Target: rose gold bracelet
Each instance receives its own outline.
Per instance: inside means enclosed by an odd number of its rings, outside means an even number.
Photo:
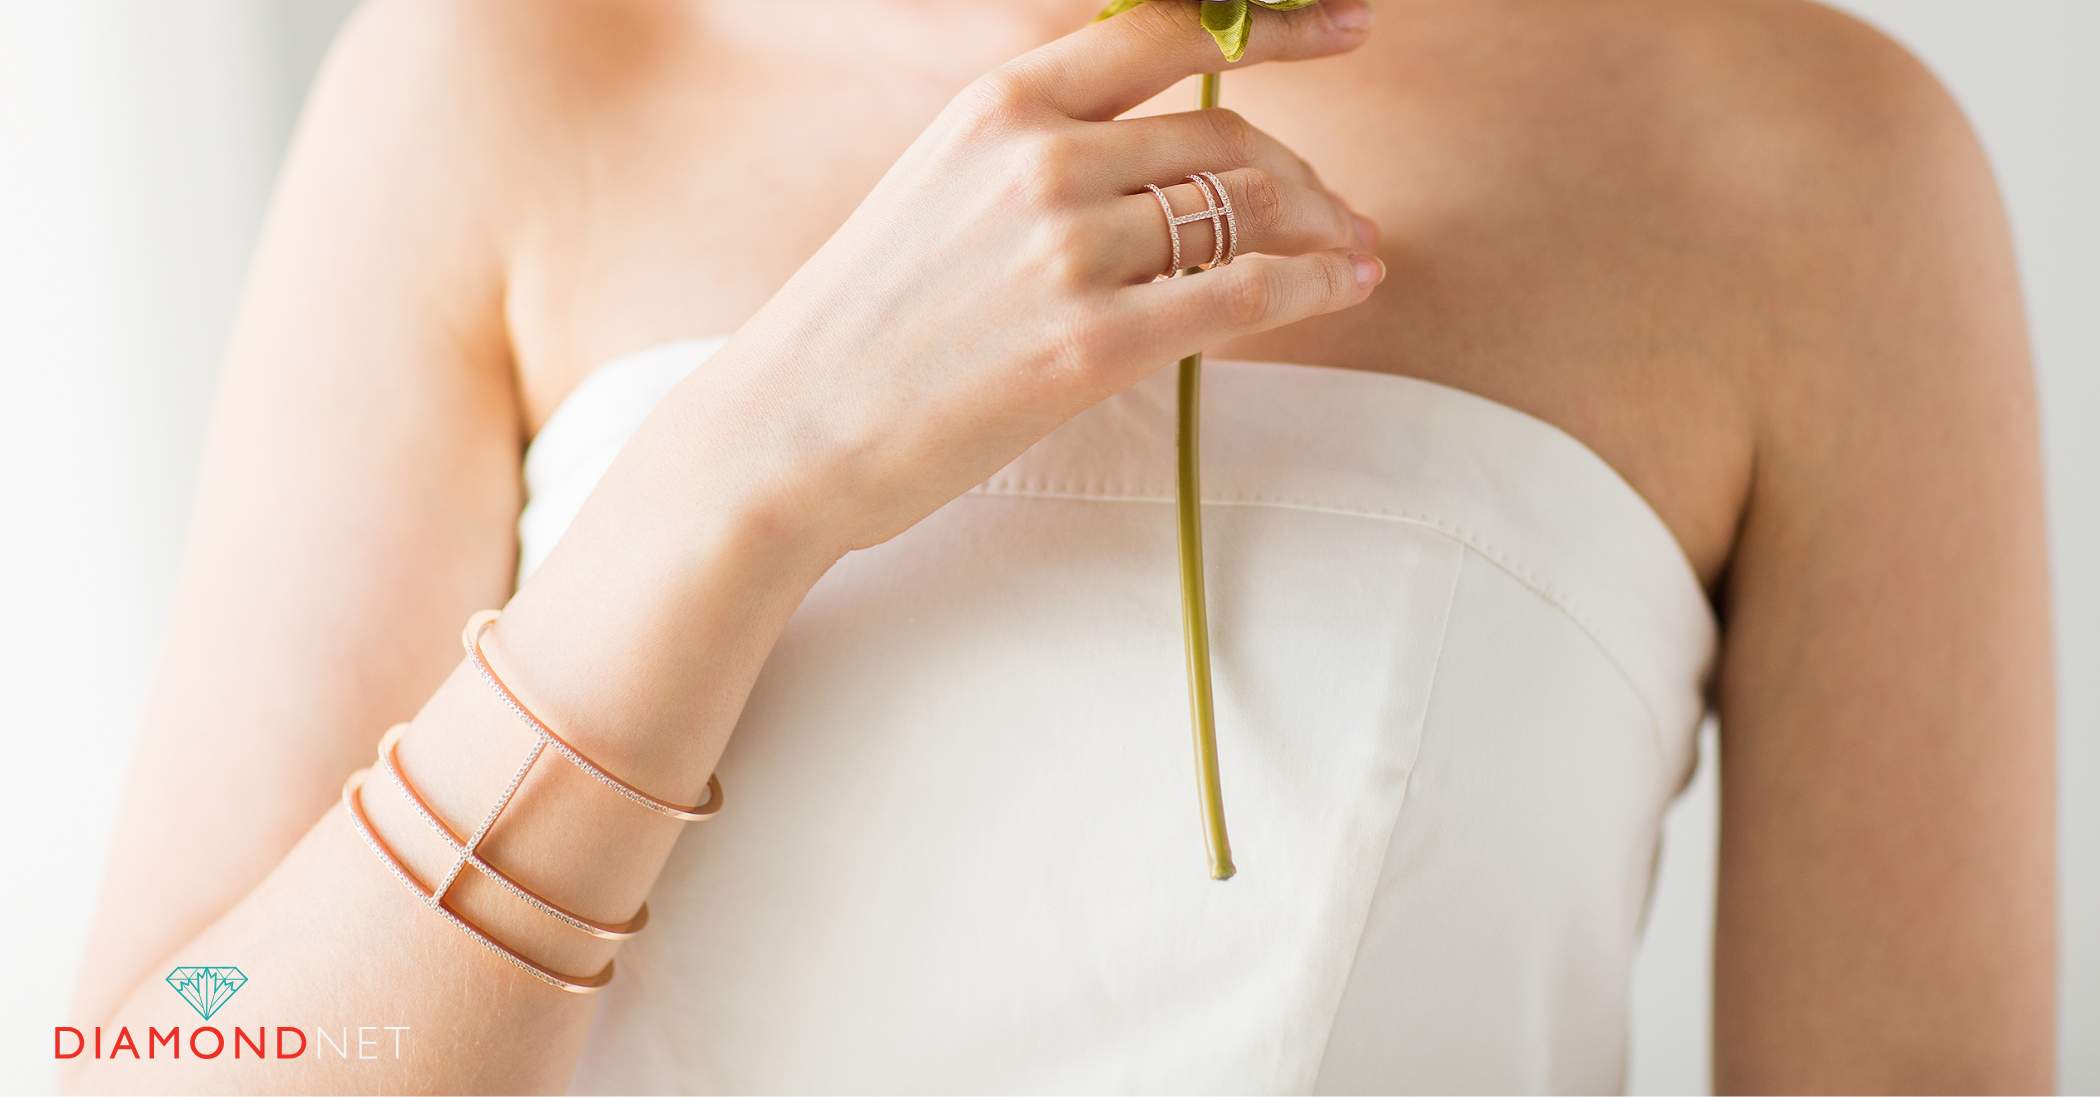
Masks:
[[[648,922],[648,908],[645,902],[632,918],[624,922],[611,924],[599,922],[563,908],[484,860],[466,838],[441,817],[407,778],[399,763],[397,751],[399,737],[408,725],[398,723],[386,733],[379,745],[377,767],[385,771],[416,812],[450,847],[455,856],[474,868],[516,898],[572,928],[602,939],[620,940],[635,936]]]
[[[687,807],[660,799],[611,774],[591,760],[537,717],[494,672],[481,649],[481,637],[500,615],[498,610],[484,610],[469,617],[462,638],[465,653],[483,679],[498,695],[513,713],[535,731],[539,740],[520,769],[518,780],[536,760],[543,749],[550,747],[568,761],[620,795],[653,812],[686,821],[698,821],[714,816],[722,807],[723,791],[717,778],[711,774],[707,783],[708,799],[699,806]]]
[[[498,941],[448,905],[443,897],[451,878],[438,889],[426,889],[406,866],[377,834],[363,810],[361,793],[369,768],[352,772],[343,787],[342,800],[347,815],[362,839],[398,881],[427,906],[484,947],[543,983],[570,993],[592,993],[610,983],[614,966],[610,960],[600,972],[589,976],[566,975],[540,965]]]
[[[511,711],[535,731],[535,741],[513,773],[507,785],[471,836],[464,837],[433,810],[400,769],[396,745],[405,725],[395,725],[381,739],[376,766],[385,770],[416,812],[444,839],[456,857],[450,871],[436,886],[426,888],[377,833],[363,810],[362,790],[370,769],[355,771],[346,781],[341,795],[345,811],[364,843],[412,894],[475,941],[542,982],[568,992],[589,994],[610,982],[614,966],[610,961],[596,975],[572,977],[542,966],[500,942],[449,905],[446,898],[461,872],[470,865],[521,901],[575,929],[603,939],[630,938],[648,922],[646,902],[626,923],[608,924],[586,918],[553,903],[479,857],[479,846],[515,795],[529,771],[548,748],[618,794],[654,812],[687,821],[705,820],[720,811],[724,797],[718,778],[709,776],[706,802],[689,808],[652,796],[605,770],[542,722],[494,672],[481,649],[480,639],[499,614],[491,609],[471,616],[463,633],[463,648],[479,674]]]

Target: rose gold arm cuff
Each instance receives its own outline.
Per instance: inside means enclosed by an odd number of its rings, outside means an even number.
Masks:
[[[565,909],[481,858],[476,848],[468,844],[468,839],[442,819],[407,778],[399,763],[397,752],[398,741],[407,724],[392,727],[380,741],[377,766],[385,771],[414,809],[451,848],[453,853],[517,899],[576,930],[603,939],[618,940],[632,937],[647,925],[648,908],[645,902],[631,919],[620,923],[602,923]]]
[[[426,889],[372,828],[362,806],[361,789],[370,770],[358,770],[350,775],[343,788],[342,799],[346,814],[364,842],[382,861],[394,877],[424,904],[484,947],[545,984],[570,993],[589,993],[597,991],[610,982],[614,965],[609,960],[601,972],[588,976],[565,975],[544,967],[501,943],[447,905],[442,898],[443,889],[434,891]]]
[[[710,775],[707,784],[708,799],[700,805],[688,807],[660,799],[613,775],[598,765],[541,721],[494,672],[481,649],[481,637],[500,615],[498,610],[484,610],[469,618],[463,634],[463,648],[479,674],[516,716],[537,732],[542,747],[550,747],[572,764],[620,795],[653,812],[686,821],[704,820],[719,812],[723,802],[723,791],[717,778]]]

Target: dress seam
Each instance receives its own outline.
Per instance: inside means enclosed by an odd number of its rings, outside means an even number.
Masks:
[[[1653,759],[1659,768],[1668,760],[1661,717],[1647,691],[1594,621],[1574,603],[1578,601],[1519,562],[1514,555],[1496,547],[1475,531],[1424,512],[1363,507],[1352,507],[1275,497],[1242,495],[1204,496],[1202,505],[1267,507],[1417,525],[1432,530],[1487,560],[1571,621],[1587,637],[1626,684],[1647,717]],[[975,487],[965,495],[1171,505],[1172,498],[1163,494],[1088,485],[1084,488],[1036,481],[1004,481],[996,477]]]
[[[1364,939],[1387,872],[1392,844],[1411,800],[1409,794],[1425,748],[1430,716],[1440,678],[1442,658],[1447,649],[1455,602],[1467,560],[1472,554],[1462,543],[1454,564],[1436,650],[1430,666],[1427,689],[1417,719],[1415,748],[1401,781],[1399,800],[1379,849],[1376,872],[1359,917],[1349,962],[1341,980],[1314,1065],[1310,1088],[1316,1090],[1348,990],[1353,983]]]

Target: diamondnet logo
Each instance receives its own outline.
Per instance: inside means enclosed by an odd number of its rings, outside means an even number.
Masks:
[[[373,1024],[318,1026],[252,1024],[245,1027],[236,1021],[230,1028],[206,1024],[192,1028],[147,1026],[142,1037],[128,1025],[80,1027],[54,1026],[54,1058],[58,1060],[88,1059],[175,1059],[214,1060],[224,1056],[233,1059],[298,1059],[310,1054],[331,1054],[341,1060],[403,1059],[410,1026]],[[171,970],[164,980],[201,1019],[208,1022],[223,1009],[250,980],[240,968],[230,966],[182,966]]]
[[[210,1020],[248,981],[239,968],[230,966],[175,967],[164,980],[188,1003],[203,1020]]]

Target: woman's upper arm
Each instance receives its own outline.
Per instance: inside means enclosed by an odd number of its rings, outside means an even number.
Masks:
[[[220,389],[180,588],[153,687],[79,992],[79,1015],[104,1017],[134,982],[163,962],[234,962],[238,957],[168,957],[261,879],[325,809],[389,723],[409,718],[457,659],[456,632],[469,610],[502,603],[512,582],[520,431],[503,322],[499,240],[506,148],[482,107],[490,100],[448,5],[385,3],[361,12],[330,55],[296,139],[254,260]]]
[[[1816,167],[1771,226],[1771,258],[1783,290],[1772,304],[1770,382],[1761,387],[1755,479],[1725,591],[1727,639],[1718,692],[1722,726],[1722,833],[1716,964],[1716,1083],[1726,1091],[2035,1091],[2051,1087],[2054,1031],[2054,747],[2052,658],[2035,399],[2014,262],[1989,167],[1958,112],[1920,68],[1883,43],[1864,42],[1832,88],[1820,121],[1787,137],[1816,153]]]

